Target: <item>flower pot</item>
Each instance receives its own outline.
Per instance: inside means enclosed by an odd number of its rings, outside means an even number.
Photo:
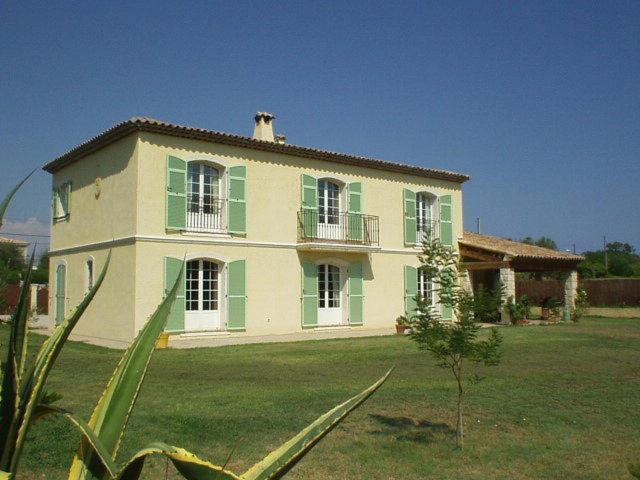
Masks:
[[[407,328],[405,325],[400,325],[396,324],[396,331],[398,335],[404,335]]]

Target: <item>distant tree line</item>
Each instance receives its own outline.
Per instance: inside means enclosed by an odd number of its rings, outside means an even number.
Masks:
[[[640,257],[633,246],[628,243],[618,242],[606,243],[606,256],[605,250],[589,251],[581,253],[586,259],[578,265],[578,272],[582,278],[628,277],[640,277]],[[542,236],[536,239],[528,235],[519,242],[542,247],[557,250],[557,246],[554,240],[548,237]],[[539,273],[524,274],[528,278],[542,279],[545,278],[554,278],[559,274],[552,272],[545,272]]]

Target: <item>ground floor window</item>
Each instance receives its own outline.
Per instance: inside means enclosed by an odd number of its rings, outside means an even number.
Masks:
[[[418,293],[423,299],[428,299],[431,306],[435,305],[435,294],[434,284],[432,280],[428,278],[423,268],[417,269]]]
[[[340,303],[341,282],[340,273],[340,268],[334,265],[326,264],[318,265],[318,300],[320,308],[340,308]]]
[[[209,311],[218,310],[219,300],[219,267],[217,263],[211,261],[199,259],[188,261],[186,271],[186,311]]]

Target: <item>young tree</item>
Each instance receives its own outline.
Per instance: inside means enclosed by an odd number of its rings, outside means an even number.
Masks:
[[[416,297],[417,306],[415,314],[410,317],[411,338],[424,350],[430,353],[440,367],[450,370],[457,383],[457,416],[456,435],[457,447],[463,449],[463,401],[466,390],[465,373],[465,361],[487,365],[496,365],[500,362],[502,337],[496,328],[491,329],[488,335],[480,335],[480,325],[475,321],[473,307],[474,303],[472,293],[460,285],[460,277],[467,274],[460,269],[457,255],[451,248],[443,246],[438,239],[423,243],[423,251],[419,258],[421,266],[428,281],[432,281],[436,288],[442,307],[451,309],[455,314],[456,322],[444,322],[429,298]]]

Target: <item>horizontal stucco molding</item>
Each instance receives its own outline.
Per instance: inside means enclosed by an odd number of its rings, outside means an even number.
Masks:
[[[228,238],[216,238],[186,235],[177,237],[146,235],[132,235],[107,240],[51,250],[49,255],[57,256],[113,247],[132,245],[138,242],[146,242],[191,245],[209,245],[236,246],[252,248],[270,248],[300,250],[329,251],[351,253],[357,252],[368,253],[378,253],[410,255],[414,256],[420,253],[415,247],[409,247],[402,249],[396,249],[380,247],[355,247],[351,245],[313,244],[270,242],[265,242]]]

